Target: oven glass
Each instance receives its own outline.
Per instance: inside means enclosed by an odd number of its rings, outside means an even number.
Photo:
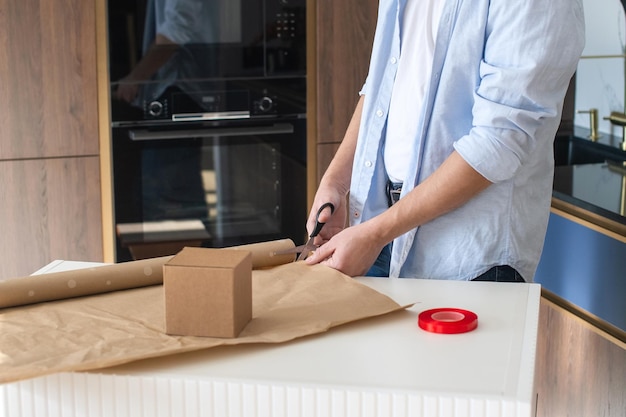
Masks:
[[[204,83],[215,80],[285,76],[303,76],[306,71],[305,33],[306,29],[305,0],[214,0],[108,0],[109,66],[112,98],[142,109],[144,105],[167,95],[168,91],[181,91],[188,95],[207,90]]]
[[[181,144],[153,144],[143,150],[141,157],[142,170],[138,193],[141,197],[142,219],[146,222],[169,220],[197,219],[203,222],[214,238],[221,240],[243,235],[259,235],[274,234],[280,232],[281,188],[282,167],[280,142],[247,139],[234,142],[226,138],[200,138],[191,140],[181,140]]]
[[[116,227],[118,242],[118,261],[131,260],[130,247],[161,242],[185,242],[196,240],[198,245],[210,247],[222,247],[277,239],[290,238],[297,242],[302,241],[306,211],[306,153],[304,144],[305,120],[288,123],[233,123],[210,128],[169,130],[138,128],[114,128],[114,173]]]

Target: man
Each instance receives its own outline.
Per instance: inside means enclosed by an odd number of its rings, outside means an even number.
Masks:
[[[311,231],[318,206],[331,201],[338,210],[322,212],[320,220],[328,222],[315,242],[323,245],[305,262],[325,264],[352,276],[367,274],[382,276],[464,280],[479,279],[513,281],[532,280],[541,253],[548,220],[554,166],[552,144],[560,119],[564,97],[584,44],[583,10],[579,0],[531,0],[520,2],[502,0],[381,0],[368,77],[341,145],[321,181],[306,225]],[[348,215],[351,227],[344,228]]]

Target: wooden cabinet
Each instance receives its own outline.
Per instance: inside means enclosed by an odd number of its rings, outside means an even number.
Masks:
[[[93,155],[98,154],[98,115],[96,97],[95,9],[93,3],[76,0],[41,0],[37,1],[9,0],[0,0],[0,86],[0,95],[4,101],[0,115],[1,125],[0,160]]]
[[[542,297],[540,312],[536,366],[535,385],[537,393],[537,417],[569,416],[574,417],[601,416],[608,417],[622,417],[626,415],[626,344],[594,326],[548,298]]]
[[[96,261],[102,258],[101,244],[99,164],[98,156],[43,158],[0,162],[0,188],[6,200],[0,205],[0,216],[2,223],[2,237],[0,241],[0,252],[2,256],[2,264],[0,268],[3,278],[27,275],[56,259],[71,259]]]
[[[0,279],[28,274],[57,258],[77,260],[102,261],[101,213],[96,50],[96,8],[94,2],[78,0],[0,0],[0,97],[4,98],[0,118],[0,194],[4,200],[0,207],[0,227],[2,234],[0,241]]]
[[[364,83],[367,72],[376,22],[378,1],[372,0],[361,1],[357,0],[309,0],[309,9],[312,21],[309,39],[309,119],[313,124],[309,129],[309,138],[313,143],[317,158],[311,161],[315,167],[314,174],[318,183],[342,139],[358,100],[358,93]]]

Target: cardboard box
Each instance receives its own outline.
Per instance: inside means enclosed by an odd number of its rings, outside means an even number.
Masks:
[[[186,247],[163,266],[163,280],[165,299],[165,315],[166,333],[178,335],[232,338],[237,337],[252,317],[252,290],[251,286],[252,268],[251,252],[238,250],[200,248]]]

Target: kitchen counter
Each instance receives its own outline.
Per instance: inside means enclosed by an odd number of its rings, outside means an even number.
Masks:
[[[81,373],[63,373],[0,386],[0,417],[81,416],[217,416],[410,416],[533,416],[535,404],[534,373],[540,290],[539,284],[513,284],[402,279],[357,278],[361,282],[387,295],[401,304],[416,303],[406,310],[334,328],[326,333],[278,345],[243,345],[210,349],[197,352],[141,361],[117,367]],[[419,312],[436,307],[457,307],[475,312],[478,317],[478,328],[468,333],[451,335],[429,333],[416,326]]]
[[[619,150],[619,144],[621,140],[611,135],[604,135],[598,139],[596,143],[592,143],[587,137],[589,133],[587,129],[576,127],[571,144],[567,145],[567,139],[558,136],[555,142],[555,154],[556,164],[554,178],[552,207],[580,218],[621,237],[626,241],[626,166],[620,160],[626,158],[623,152]]]
[[[553,191],[553,207],[557,208],[581,218],[626,238],[626,207],[624,201],[626,197],[626,170],[621,170],[605,162],[602,163],[559,166],[555,167],[555,171]]]

